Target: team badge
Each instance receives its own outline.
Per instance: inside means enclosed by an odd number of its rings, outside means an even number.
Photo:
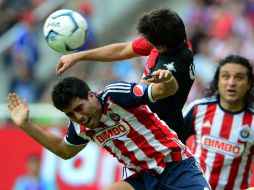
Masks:
[[[143,86],[140,84],[136,85],[135,84],[135,88],[134,86],[133,91],[134,95],[138,96],[139,97],[143,96],[144,92]]]
[[[239,132],[239,137],[241,141],[247,141],[249,136],[250,136],[250,128],[246,125],[244,126],[243,126]]]
[[[164,65],[167,70],[176,72],[175,65],[174,67],[174,62],[169,62],[171,63],[163,64],[163,67]]]
[[[120,120],[120,115],[117,114],[113,112],[111,112],[110,114],[109,112],[109,117],[116,123],[118,123]]]

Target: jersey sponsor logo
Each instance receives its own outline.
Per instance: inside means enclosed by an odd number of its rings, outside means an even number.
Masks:
[[[143,86],[140,84],[138,84],[134,86],[133,91],[134,95],[135,95],[139,97],[143,96],[144,92]]]
[[[104,146],[108,141],[112,140],[117,139],[128,134],[130,130],[129,126],[126,124],[124,123],[120,123],[122,124],[112,126],[107,128],[105,128],[95,133],[97,134],[94,135],[94,139],[96,143],[102,145],[100,146]]]
[[[176,72],[175,65],[174,67],[174,62],[170,62],[172,63],[163,64],[163,66],[165,66],[167,70]]]
[[[208,135],[206,135],[202,137],[202,143],[201,141],[203,148],[204,148],[210,151],[218,152],[225,155],[230,155],[236,157],[240,156],[243,153],[244,149],[244,145],[242,144],[237,143],[228,141],[228,140],[223,139]]]
[[[250,129],[248,125],[244,125],[239,132],[239,139],[244,142],[245,142],[249,139],[250,133]]]

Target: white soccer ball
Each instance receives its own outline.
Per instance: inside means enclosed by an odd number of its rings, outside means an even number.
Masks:
[[[69,53],[77,51],[77,50],[85,44],[87,37],[87,32],[88,26],[87,22],[83,16],[76,12],[72,10],[66,9],[61,9],[63,10],[58,10],[49,15],[46,20],[44,24],[43,31],[45,38],[48,44],[51,48],[57,52],[62,53]]]

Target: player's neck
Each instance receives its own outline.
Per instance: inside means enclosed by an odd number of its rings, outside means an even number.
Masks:
[[[220,106],[225,110],[231,112],[238,112],[242,110],[243,110],[244,106],[245,105],[243,101],[233,101],[235,102],[226,101],[221,98],[220,101]]]

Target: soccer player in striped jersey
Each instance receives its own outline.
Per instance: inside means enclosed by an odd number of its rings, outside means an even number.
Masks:
[[[249,187],[251,176],[251,167],[254,157],[254,112],[253,103],[254,97],[253,92],[253,76],[252,67],[246,58],[236,55],[230,55],[220,61],[213,80],[207,92],[207,98],[197,100],[190,104],[185,113],[185,123],[187,130],[187,136],[194,135],[194,139],[191,148],[195,156],[198,160],[204,172],[206,177],[211,185],[212,189],[223,190],[233,190],[245,189]]]
[[[185,143],[186,139],[183,138],[184,130],[182,110],[195,77],[195,70],[193,62],[193,53],[191,49],[191,44],[187,38],[184,23],[178,14],[172,10],[168,9],[158,9],[141,15],[137,23],[137,30],[141,36],[133,41],[124,43],[116,43],[85,51],[76,52],[68,55],[63,55],[59,60],[56,69],[57,74],[62,74],[67,69],[80,61],[92,61],[109,62],[123,60],[141,56],[148,56],[146,64],[141,81],[143,83],[148,83],[147,79],[151,77],[151,73],[159,69],[165,69],[170,71],[176,80],[179,88],[173,85],[170,89],[171,95],[164,99],[148,105],[151,110],[157,114],[163,120],[177,133],[180,140]]]
[[[143,84],[120,82],[114,82],[105,87],[105,89],[98,93],[92,92],[85,82],[77,78],[72,77],[68,77],[56,84],[52,92],[52,98],[54,106],[65,113],[70,119],[67,133],[64,138],[54,135],[49,132],[42,129],[29,121],[29,111],[27,103],[23,101],[15,94],[9,94],[9,108],[14,123],[18,126],[38,142],[57,155],[65,159],[68,159],[74,156],[84,148],[91,141],[106,149],[112,155],[117,158],[120,163],[135,173],[131,176],[104,189],[107,190],[154,190],[161,189],[165,190],[178,189],[198,190],[211,189],[203,175],[203,173],[189,149],[179,140],[176,133],[168,127],[164,121],[160,120],[156,114],[152,112],[145,104],[167,97],[169,94],[170,83],[177,83],[168,70],[157,70],[152,75],[151,84]]]

